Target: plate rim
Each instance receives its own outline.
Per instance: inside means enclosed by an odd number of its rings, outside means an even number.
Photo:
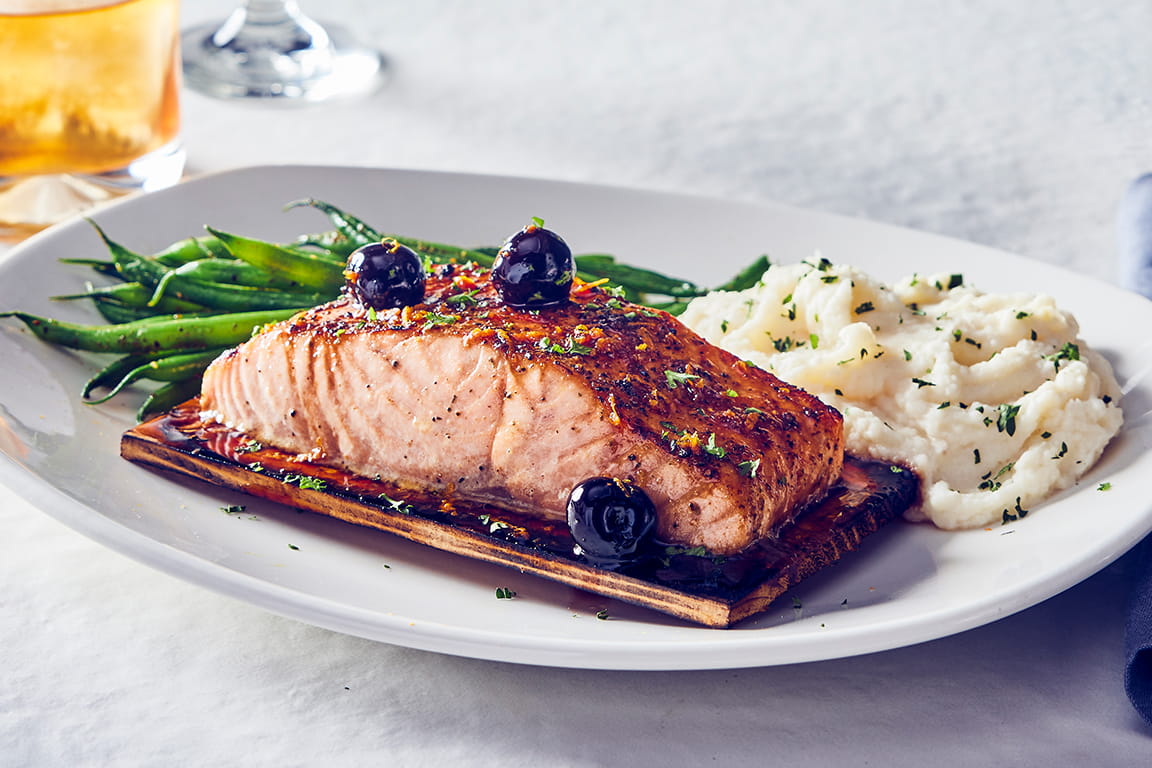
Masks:
[[[518,638],[513,633],[429,622],[415,628],[408,617],[390,615],[301,592],[216,563],[157,540],[108,517],[52,484],[5,452],[0,463],[0,482],[39,510],[99,544],[183,580],[284,616],[350,635],[457,656],[541,666],[625,670],[733,669],[836,659],[903,647],[956,634],[1019,612],[1065,590],[1109,565],[1152,531],[1152,502],[1147,503],[1144,515],[1117,536],[1098,546],[1091,559],[1055,578],[1017,590],[1008,601],[988,599],[973,604],[961,615],[939,608],[936,621],[926,622],[921,618],[886,622],[886,628],[900,630],[901,639],[883,638],[867,626],[847,628],[826,639],[810,638],[805,653],[790,647],[787,640],[774,640],[771,627],[758,630],[691,628],[696,634],[689,640],[677,640],[665,653],[654,652],[653,641],[609,639],[591,644],[586,639]],[[89,214],[40,232],[0,256],[0,272],[37,250],[40,243],[89,217],[97,220],[111,211],[163,195],[179,200],[187,188],[223,183],[242,175],[328,173],[401,174],[563,186],[571,188],[602,189],[692,201],[771,208],[786,214],[794,212],[927,237],[1034,263],[1077,280],[1090,280],[1120,293],[1122,289],[1058,265],[1037,262],[984,245],[889,224],[770,202],[735,200],[669,191],[501,175],[343,165],[273,164],[227,169],[200,175],[166,190],[116,200]],[[829,642],[839,646],[845,637],[856,641],[851,649],[828,653]],[[715,632],[731,636],[717,649]]]

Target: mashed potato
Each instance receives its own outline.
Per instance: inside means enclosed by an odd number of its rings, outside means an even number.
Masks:
[[[987,294],[963,285],[961,275],[912,276],[889,288],[853,267],[815,261],[770,268],[758,286],[742,292],[717,292],[694,300],[680,319],[710,341],[821,397],[844,414],[848,452],[904,465],[916,471],[922,480],[922,504],[908,515],[947,529],[975,527],[1016,519],[1057,490],[1071,485],[1094,463],[1121,426],[1120,391],[1109,364],[1079,339],[1077,321],[1048,297],[1022,294]]]

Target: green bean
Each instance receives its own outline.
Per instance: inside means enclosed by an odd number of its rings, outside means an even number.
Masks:
[[[88,290],[84,293],[61,295],[49,297],[53,300],[72,300],[90,298],[96,301],[114,302],[128,307],[143,308],[148,307],[155,291],[137,282],[127,282],[99,287],[88,286]],[[208,309],[202,305],[191,302],[166,297],[152,306],[153,310],[163,313],[177,313],[200,312]]]
[[[688,281],[671,278],[656,272],[631,266],[617,262],[613,256],[601,254],[586,254],[575,257],[578,270],[595,275],[600,278],[607,277],[610,281],[641,292],[678,297],[694,297],[705,293],[700,287]]]
[[[114,261],[92,259],[70,258],[61,258],[60,263],[73,265],[90,266],[96,273],[114,276],[120,276]]]
[[[178,267],[189,262],[210,259],[218,259],[235,260],[235,256],[229,251],[225,244],[212,234],[184,239],[174,243],[150,258],[168,267]],[[303,251],[327,260],[344,263],[354,247],[349,247],[346,238],[333,230],[302,237],[282,247],[297,251]]]
[[[154,260],[168,267],[178,267],[189,262],[217,258],[229,259],[233,258],[224,244],[211,235],[187,238],[174,243],[153,256]]]
[[[339,293],[299,293],[257,288],[247,286],[205,282],[186,279],[176,276],[158,285],[152,301],[158,303],[167,295],[205,305],[211,309],[241,312],[277,309],[289,309],[315,306],[334,299]]]
[[[353,249],[375,242],[379,242],[383,237],[376,230],[360,219],[340,209],[333,205],[314,198],[307,198],[288,203],[283,210],[288,210],[298,207],[312,207],[326,214],[337,232],[346,238],[349,244],[354,244]]]
[[[718,291],[738,291],[753,287],[758,283],[771,266],[768,255],[761,255],[754,262],[743,269],[730,280],[712,289]]]
[[[360,219],[333,205],[313,198],[294,201],[285,206],[285,210],[305,206],[315,208],[327,214],[335,229],[335,235],[343,239],[340,249],[348,254],[360,247],[387,238],[393,239],[430,257],[437,263],[452,260],[460,262],[472,261],[483,266],[492,266],[497,249],[491,248],[468,249],[453,245],[434,242],[402,235],[383,234]],[[316,241],[307,237],[297,242],[312,244]]]
[[[47,342],[71,348],[99,352],[124,353],[146,353],[164,350],[188,350],[232,346],[246,340],[258,327],[285,319],[305,308],[300,308],[201,316],[170,315],[164,318],[153,318],[113,325],[82,325],[41,317],[24,312],[2,312],[0,317],[14,317],[22,321],[38,337]]]
[[[97,300],[95,304],[97,310],[107,323],[114,324],[121,324],[139,321],[152,320],[171,316],[158,310],[143,308],[138,308],[113,301]]]
[[[217,348],[207,350],[169,355],[145,361],[124,373],[116,384],[101,398],[84,400],[89,404],[99,404],[109,400],[130,384],[142,379],[171,382],[198,378],[208,366],[224,350]]]
[[[646,305],[652,308],[665,311],[675,316],[682,314],[688,306],[688,302],[682,300],[667,302],[653,302]]]
[[[484,267],[490,267],[496,259],[484,250],[470,249],[448,244],[439,243],[401,235],[385,235],[384,238],[390,238],[419,252],[428,255],[435,262],[442,263],[447,261],[466,262],[470,261]]]
[[[130,282],[137,282],[152,288],[170,271],[169,267],[148,259],[142,255],[130,250],[109,238],[103,228],[93,221],[89,220],[108,249],[113,258],[113,262],[121,278]]]
[[[238,259],[265,270],[278,278],[282,278],[319,292],[336,293],[345,282],[342,267],[324,259],[272,243],[234,235],[207,227],[208,231],[225,244],[231,253]]]
[[[168,277],[173,270],[130,250],[110,239],[102,229],[93,222],[95,228],[109,249],[122,276],[126,280],[139,282],[154,289],[152,302],[157,303],[166,295],[203,305],[212,309],[240,311],[252,311],[265,309],[296,308],[314,306],[330,300],[338,294],[334,291],[323,293],[301,293],[201,281],[178,275]]]
[[[169,271],[160,282],[170,281],[179,278],[187,278],[203,282],[227,284],[263,288],[273,288],[299,292],[304,292],[305,287],[298,282],[270,272],[241,260],[233,259],[205,259],[188,262]]]
[[[164,412],[186,401],[199,394],[201,381],[197,378],[186,379],[186,380],[170,382],[158,388],[149,395],[138,410],[136,414],[137,421],[144,421],[149,415]]]
[[[91,392],[99,388],[114,386],[118,383],[131,371],[155,359],[155,355],[142,355],[134,354],[116,358],[90,378],[85,384],[81,393],[81,399],[87,399]]]
[[[344,264],[353,251],[362,245],[348,239],[345,235],[337,231],[328,231],[317,233],[300,236],[287,247],[313,254],[320,258]]]

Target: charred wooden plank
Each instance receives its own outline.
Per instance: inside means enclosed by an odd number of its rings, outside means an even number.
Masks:
[[[574,553],[569,533],[562,523],[453,499],[449,494],[400,488],[383,480],[360,478],[252,443],[244,436],[215,425],[200,423],[197,401],[191,402],[130,430],[122,437],[121,452],[126,459],[355,524],[379,529],[437,549],[509,567],[602,595],[640,605],[706,626],[724,628],[765,610],[772,602],[803,579],[831,565],[915,501],[918,485],[914,473],[899,467],[847,457],[841,479],[821,501],[800,514],[775,537],[758,542],[737,555],[717,556],[694,549],[668,547],[624,570],[610,570],[593,566]]]

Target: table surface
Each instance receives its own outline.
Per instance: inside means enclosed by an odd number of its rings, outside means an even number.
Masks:
[[[304,1],[304,10],[346,26],[387,53],[390,77],[380,92],[356,102],[301,108],[222,102],[185,92],[184,133],[191,175],[260,163],[326,163],[478,172],[579,181],[780,202],[869,218],[976,241],[1110,281],[1115,279],[1114,211],[1128,181],[1149,169],[1152,6],[1139,0],[1065,3],[917,0],[777,2],[452,2]],[[1136,765],[1152,757],[1152,732],[1130,708],[1121,686],[1124,607],[1133,554],[1043,604],[975,630],[909,648],[826,662],[733,671],[611,672],[556,669],[472,660],[375,643],[288,620],[164,575],[86,540],[0,487],[0,765],[362,765],[682,765],[757,759],[813,765],[951,765],[993,762],[1014,765]],[[185,3],[186,24],[222,17],[232,5],[225,0]]]

